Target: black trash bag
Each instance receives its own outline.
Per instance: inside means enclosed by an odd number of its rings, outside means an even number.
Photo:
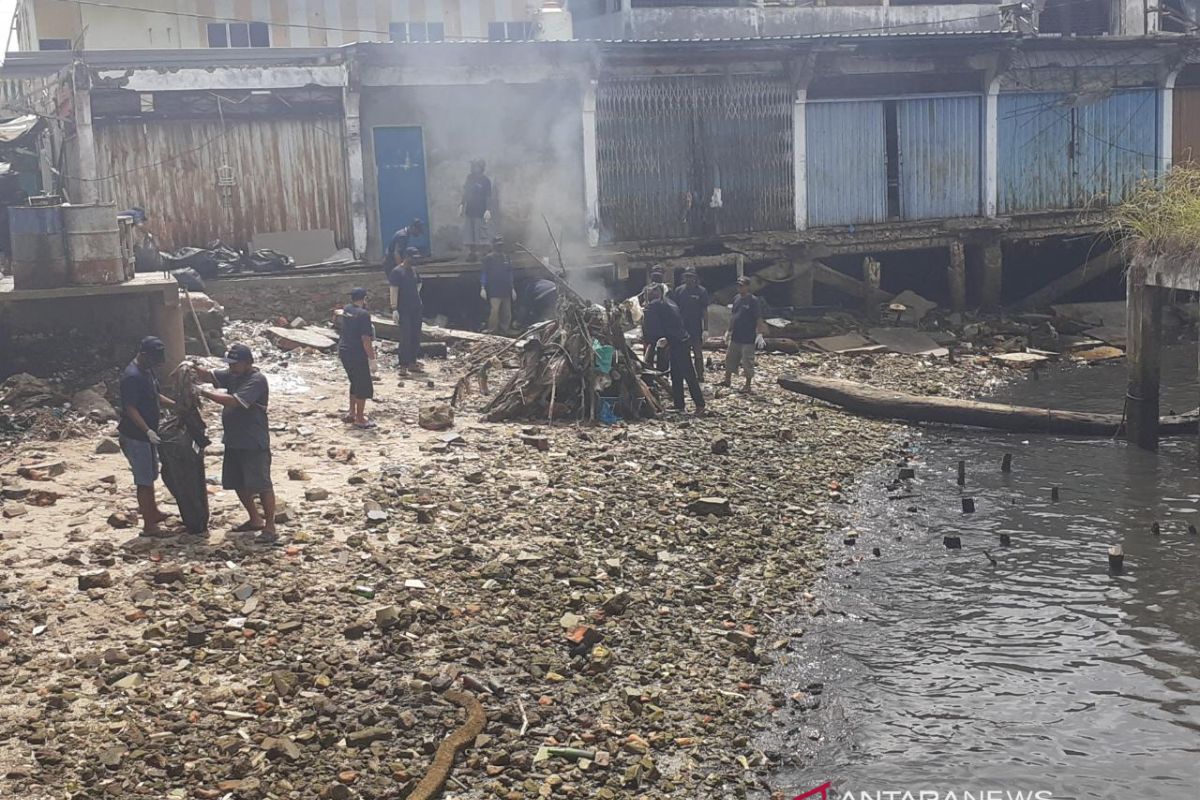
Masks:
[[[173,270],[172,275],[180,286],[190,292],[195,292],[206,293],[206,288],[205,284],[201,276],[193,269],[187,268]]]
[[[205,424],[197,411],[193,410],[182,416],[168,414],[159,429],[161,443],[158,448],[163,482],[176,500],[183,523],[191,534],[201,534],[207,530],[210,516],[204,461],[204,449],[211,443],[205,434]]]
[[[146,235],[141,243],[135,246],[134,250],[135,262],[135,272],[139,273],[154,272],[160,272],[164,270],[164,256],[159,250],[157,243],[152,235]]]
[[[240,252],[225,245],[220,239],[210,242],[207,249],[213,252],[218,261],[234,264],[239,263],[242,257]]]
[[[287,270],[291,268],[293,264],[291,257],[273,250],[264,249],[255,251],[244,259],[244,263],[252,270],[256,272],[274,272]]]
[[[220,260],[213,251],[196,248],[187,247],[176,250],[173,254],[162,254],[166,267],[171,270],[191,268],[204,280],[215,279],[218,275],[219,269],[218,265]]]

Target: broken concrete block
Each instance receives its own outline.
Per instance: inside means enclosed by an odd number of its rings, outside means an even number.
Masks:
[[[444,431],[454,426],[454,411],[448,404],[432,404],[421,407],[419,412],[418,423],[421,428],[434,431]]]
[[[112,578],[109,572],[105,570],[95,572],[82,574],[78,576],[78,588],[82,591],[98,588],[110,588],[112,585]]]
[[[97,445],[94,452],[97,454],[113,454],[120,453],[121,449],[118,442],[108,438],[103,438]]]
[[[712,515],[717,516],[731,516],[733,513],[730,502],[727,498],[721,497],[701,497],[688,505],[688,511],[693,514],[700,516]]]
[[[338,343],[333,339],[308,329],[298,330],[274,326],[266,329],[265,335],[282,350],[289,351],[301,348],[309,348],[324,352],[331,351]]]

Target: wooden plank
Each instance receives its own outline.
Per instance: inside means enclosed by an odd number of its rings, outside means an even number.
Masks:
[[[818,261],[813,261],[813,273],[814,279],[848,294],[854,297],[862,298],[865,302],[868,297],[873,297],[872,303],[880,304],[889,302],[892,296],[887,293],[879,290],[872,290],[864,283],[849,276]]]
[[[1047,307],[1060,298],[1082,287],[1093,280],[1125,264],[1125,260],[1118,248],[1114,248],[1090,259],[1069,273],[1051,282],[1023,299],[1017,306],[1024,309]]]
[[[489,343],[497,344],[509,342],[508,338],[485,333],[446,328],[437,326],[422,324],[422,340],[435,342]],[[390,318],[372,315],[372,321],[375,328],[376,338],[392,341],[398,341],[398,327]],[[342,321],[343,311],[339,309],[334,312],[333,321],[334,327],[340,331]]]
[[[925,422],[988,428],[1017,432],[1111,437],[1122,428],[1122,415],[1065,411],[937,397],[926,397],[885,390],[845,380],[807,377],[778,378],[779,385],[785,389],[822,400],[866,416],[915,422]],[[1163,433],[1180,434],[1197,432],[1198,417],[1194,415],[1164,417],[1159,423]]]

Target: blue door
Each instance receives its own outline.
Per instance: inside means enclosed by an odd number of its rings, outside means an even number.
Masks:
[[[399,127],[379,127],[374,129],[374,148],[377,171],[378,199],[381,230],[381,241],[384,252],[397,230],[408,225],[416,218],[425,221],[425,233],[410,240],[410,245],[419,249],[426,255],[430,254],[428,207],[426,189],[426,168],[422,129],[415,126]]]

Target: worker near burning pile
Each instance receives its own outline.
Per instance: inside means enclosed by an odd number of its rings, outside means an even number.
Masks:
[[[123,371],[120,382],[121,409],[118,430],[121,449],[130,464],[136,489],[137,502],[145,536],[155,536],[161,533],[159,526],[167,517],[156,505],[155,484],[159,474],[158,447],[162,442],[158,434],[161,405],[175,405],[171,400],[161,394],[155,370],[165,362],[165,345],[158,337],[148,336],[141,341],[137,355]]]
[[[259,532],[255,542],[262,544],[274,544],[278,542],[275,519],[276,503],[271,476],[271,456],[268,418],[269,386],[266,376],[254,366],[252,350],[244,344],[233,344],[224,358],[229,368],[221,370],[209,370],[199,366],[194,367],[198,376],[213,383],[220,391],[200,390],[202,396],[222,406],[224,457],[222,475],[222,488],[234,490],[248,514],[249,520],[234,528],[234,532]],[[256,497],[262,502],[261,514],[255,504]]]
[[[689,336],[678,308],[672,303],[666,300],[661,285],[651,285],[647,292],[648,303],[643,311],[643,336],[647,348],[654,348],[656,352],[665,352],[669,364],[673,404],[677,411],[684,411],[684,387],[685,383],[693,401],[697,415],[702,416],[705,411],[705,401],[692,364]]]
[[[513,263],[502,236],[495,236],[492,241],[492,250],[484,259],[481,266],[481,293],[489,304],[488,332],[498,335],[509,335],[511,326],[512,314],[512,303],[515,296]]]
[[[389,274],[390,290],[393,320],[397,326],[397,350],[399,371],[402,376],[410,372],[425,372],[418,360],[419,358],[423,306],[420,294],[420,279],[413,262],[420,252],[413,248],[408,248],[399,264]]]
[[[697,379],[702,382],[704,378],[704,361],[703,346],[704,334],[708,327],[707,317],[710,300],[707,290],[700,285],[696,267],[688,267],[684,273],[684,283],[673,290],[669,295],[679,310],[689,337],[689,345],[693,360],[694,368]]]

